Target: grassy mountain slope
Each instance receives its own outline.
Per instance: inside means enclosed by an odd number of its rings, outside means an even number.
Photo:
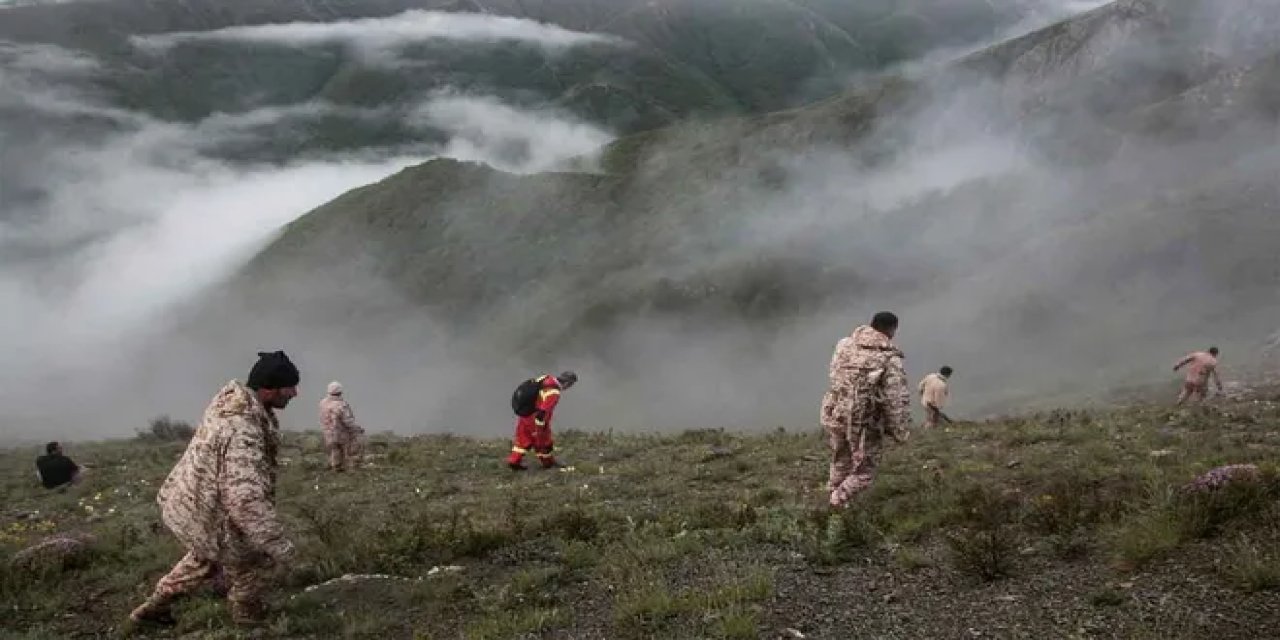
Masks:
[[[1280,452],[1280,396],[1266,388],[1203,408],[1179,410],[1143,405],[1105,411],[1059,410],[922,433],[887,452],[874,488],[843,516],[822,508],[827,458],[820,438],[813,432],[785,431],[749,436],[708,429],[661,436],[585,432],[561,433],[557,448],[570,469],[513,476],[499,464],[508,442],[447,436],[373,436],[366,465],[342,476],[328,473],[319,433],[290,431],[283,442],[278,500],[288,534],[299,547],[298,561],[273,575],[271,637],[576,638],[780,638],[881,637],[1253,638],[1280,623],[1275,591],[1280,585],[1280,485],[1273,465]],[[127,613],[182,553],[159,522],[154,493],[182,451],[182,443],[136,440],[70,444],[67,454],[92,467],[85,484],[60,494],[33,487],[30,449],[0,452],[0,485],[8,498],[0,522],[0,594],[7,604],[0,633],[15,638],[117,635]],[[177,631],[141,637],[235,638],[223,602],[204,592],[177,607]],[[90,532],[98,541],[70,562],[19,570],[8,562],[10,555],[50,534]],[[1258,463],[1264,470],[1259,481],[1198,494],[1184,489],[1197,475],[1223,463]],[[292,407],[282,415],[286,425],[307,423]]]
[[[517,104],[556,104],[590,121],[624,133],[651,129],[698,115],[759,112],[839,91],[851,73],[882,68],[939,47],[970,45],[1053,3],[922,1],[895,7],[883,3],[693,0],[652,4],[635,0],[613,3],[560,0],[537,2],[421,0],[241,2],[106,0],[7,9],[0,27],[0,40],[58,45],[102,58],[105,68],[91,83],[115,105],[171,120],[194,121],[218,112],[237,113],[257,108],[318,102],[350,107],[409,108],[439,88],[493,95]],[[333,42],[302,45],[185,40],[160,53],[138,49],[129,38],[301,21],[320,22],[394,16],[406,10],[462,12],[529,18],[573,29],[621,36],[633,46],[592,45],[559,55],[511,42],[459,45],[446,41],[423,40],[401,52],[397,64],[368,60],[360,52]],[[385,123],[398,120],[385,113],[374,119],[331,115],[327,121],[302,124],[299,140],[316,140],[314,151],[331,151],[421,140],[423,133]],[[255,149],[253,154],[275,159],[298,152],[291,143],[281,143],[280,149]]]

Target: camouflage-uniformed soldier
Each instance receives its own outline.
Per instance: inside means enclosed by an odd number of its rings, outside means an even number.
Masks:
[[[295,549],[285,535],[274,506],[279,426],[274,410],[284,409],[297,392],[299,372],[282,351],[260,354],[245,384],[232,379],[213,398],[184,454],[161,487],[157,498],[163,521],[188,552],[157,584],[151,597],[130,614],[132,621],[171,624],[170,603],[225,574],[232,619],[238,624],[258,624],[266,619],[262,599],[267,568],[290,559]]]
[[[329,457],[329,469],[340,472],[349,469],[351,462],[359,456],[359,440],[363,430],[356,422],[350,405],[343,396],[344,388],[339,382],[335,381],[328,384],[326,397],[319,402],[320,420]]]
[[[875,314],[870,325],[859,326],[851,335],[838,341],[829,369],[830,387],[823,398],[821,419],[832,454],[829,476],[830,505],[843,508],[853,496],[869,487],[872,483],[883,438],[887,436],[904,443],[909,437],[910,397],[902,353],[891,341],[898,325],[898,318],[888,311]]]

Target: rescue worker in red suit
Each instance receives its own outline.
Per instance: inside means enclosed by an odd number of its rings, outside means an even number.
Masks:
[[[576,373],[567,371],[555,376],[549,374],[538,377],[539,389],[535,411],[530,415],[517,418],[513,448],[507,459],[508,466],[514,470],[526,470],[523,461],[524,456],[532,450],[542,467],[549,468],[559,466],[553,454],[553,441],[551,426],[554,411],[558,404],[562,392],[573,386],[578,379]]]

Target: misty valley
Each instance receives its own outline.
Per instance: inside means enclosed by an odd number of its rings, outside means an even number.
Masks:
[[[279,0],[0,0],[0,453],[3,638],[121,637],[686,638],[998,637],[1257,638],[1280,622],[1280,362],[1280,4],[1265,0]]]

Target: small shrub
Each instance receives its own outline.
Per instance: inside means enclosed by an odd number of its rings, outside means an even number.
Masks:
[[[188,441],[194,436],[195,428],[187,422],[175,420],[166,415],[151,419],[146,429],[137,431],[139,440],[162,442],[183,442]]]
[[[1124,594],[1113,588],[1106,588],[1092,592],[1088,597],[1088,600],[1091,605],[1097,607],[1110,607],[1119,606],[1124,603],[1126,598]]]
[[[277,624],[279,628],[272,629],[281,636],[292,635],[313,636],[343,628],[343,621],[338,612],[321,597],[308,593],[303,593],[296,599],[290,601],[287,608],[281,615]]]
[[[754,494],[751,499],[751,505],[759,507],[764,507],[772,505],[780,501],[785,495],[783,491],[779,488],[770,486],[761,489]]]
[[[767,599],[773,592],[773,575],[769,570],[756,568],[740,579],[732,578],[740,573],[740,569],[726,568],[724,586],[716,588],[694,587],[676,594],[672,593],[662,581],[645,580],[639,589],[619,598],[615,604],[615,623],[620,634],[632,637],[671,637],[665,631],[678,618],[692,616],[706,624],[715,620],[720,623],[698,636],[717,635],[730,638],[758,638],[755,617],[747,608],[751,605]]]
[[[524,536],[526,532],[527,526],[526,520],[519,496],[513,495],[509,499],[504,514],[504,521],[507,529],[514,537],[518,539]]]
[[[722,446],[727,442],[728,438],[723,428],[718,429],[692,429],[683,431],[677,438],[677,442],[684,444],[706,444],[716,446]]]
[[[599,536],[601,529],[599,520],[579,507],[573,506],[557,510],[544,518],[538,526],[542,532],[550,533],[567,540],[591,541]]]
[[[822,565],[842,564],[856,558],[858,550],[867,547],[875,535],[874,529],[867,520],[864,512],[857,510],[842,510],[816,509],[809,514],[805,527],[804,553],[810,561]]]
[[[325,546],[331,549],[340,549],[349,546],[349,523],[347,519],[340,511],[333,509],[327,509],[309,502],[300,502],[295,505],[294,511],[300,520],[305,523],[312,534]]]
[[[720,619],[719,628],[719,636],[728,640],[752,640],[759,637],[757,618],[753,612],[744,610],[734,610],[727,613]]]
[[[684,600],[687,608],[695,610],[719,610],[761,601],[768,598],[773,592],[773,574],[766,569],[755,569],[747,576],[739,580],[732,580],[725,586],[711,590],[694,590],[685,595]]]
[[[380,571],[393,574],[412,573],[414,567],[440,557],[439,547],[448,545],[448,541],[443,539],[439,526],[428,512],[418,512],[411,517],[393,520],[383,524],[373,537],[374,544],[355,545],[366,557],[371,556],[375,559],[370,563]]]
[[[565,544],[561,557],[561,561],[566,568],[572,572],[581,573],[597,566],[601,560],[602,554],[597,548],[587,543],[574,540]]]
[[[447,529],[441,542],[450,552],[450,560],[457,558],[471,558],[480,559],[486,557],[493,552],[511,544],[514,540],[509,532],[490,529],[477,529],[470,520],[466,520],[460,526],[452,525]]]
[[[565,610],[556,608],[528,608],[522,609],[497,611],[488,616],[466,626],[463,636],[468,640],[482,640],[514,638],[537,633],[563,624],[568,621],[569,615]]]
[[[788,509],[781,507],[773,507],[759,510],[755,523],[748,532],[754,541],[780,544],[791,543],[803,543],[806,535],[806,521],[802,518],[798,518]]]
[[[387,454],[387,464],[394,467],[404,466],[411,461],[412,454],[409,449],[405,447],[398,447],[390,450]]]
[[[382,524],[369,539],[358,544],[353,542],[343,546],[359,554],[359,561],[379,570],[391,573],[412,572],[414,567],[432,563],[451,562],[460,558],[483,558],[495,551],[509,545],[517,538],[506,528],[480,528],[459,509],[455,508],[443,523],[434,513],[422,512],[413,517],[392,520]]]
[[[757,516],[755,510],[750,504],[740,503],[733,505],[724,502],[703,503],[697,507],[689,520],[689,528],[694,529],[728,529],[741,530],[751,526],[756,522]]]
[[[1253,592],[1271,590],[1280,590],[1280,554],[1276,550],[1274,545],[1269,545],[1264,549],[1247,538],[1243,538],[1230,547],[1228,558],[1223,568],[1224,575],[1234,586],[1247,592]]]
[[[614,604],[614,621],[620,631],[630,631],[632,635],[638,633],[640,637],[654,637],[667,622],[675,618],[679,612],[677,600],[664,585],[647,585],[639,590],[620,596]]]
[[[904,570],[911,571],[929,567],[933,565],[932,561],[921,548],[906,546],[901,546],[894,550],[892,556],[895,563]]]
[[[715,466],[708,469],[702,470],[701,469],[697,479],[711,483],[718,484],[734,484],[739,482],[743,472],[736,467],[728,466]]]
[[[1054,556],[1063,560],[1074,560],[1086,557],[1089,553],[1092,546],[1092,542],[1086,530],[1082,528],[1066,533],[1049,535],[1045,540]]]
[[[1156,508],[1135,515],[1122,522],[1114,534],[1113,545],[1119,560],[1125,568],[1138,568],[1152,560],[1162,556],[1176,547],[1181,541],[1181,525],[1167,509]]]
[[[1146,490],[1146,480],[1141,473],[1136,471],[1123,471],[1100,480],[1093,484],[1093,510],[1091,523],[1113,523],[1119,521],[1135,501],[1141,500]]]
[[[593,435],[580,429],[566,429],[558,432],[556,437],[557,441],[564,443],[590,441]]]
[[[957,497],[952,519],[961,526],[946,536],[955,568],[988,581],[997,579],[1010,573],[1016,552],[1016,539],[1013,524],[1017,519],[1019,503],[1015,494],[983,485],[976,485],[962,490]]]
[[[953,566],[958,570],[978,577],[988,582],[1006,576],[1010,573],[1015,552],[1014,544],[1006,527],[1001,526],[993,529],[965,529],[947,534],[947,542],[952,554]]]
[[[948,521],[962,526],[983,529],[995,529],[1018,522],[1020,501],[1016,493],[981,484],[977,484],[962,488],[955,495]]]
[[[523,606],[549,607],[558,604],[557,600],[558,586],[562,583],[564,576],[563,570],[557,566],[522,570],[513,575],[507,585],[503,590],[501,598],[504,608],[514,609]]]
[[[1182,526],[1182,535],[1187,538],[1203,539],[1217,535],[1225,525],[1243,515],[1261,512],[1268,502],[1266,487],[1258,482],[1235,482],[1210,490],[1185,492],[1180,494],[1174,505],[1175,516]]]
[[[1094,520],[1091,507],[1091,496],[1096,489],[1092,484],[1080,479],[1054,481],[1035,497],[1031,499],[1027,516],[1027,523],[1031,530],[1042,535],[1054,535],[1071,534],[1084,525]]]

